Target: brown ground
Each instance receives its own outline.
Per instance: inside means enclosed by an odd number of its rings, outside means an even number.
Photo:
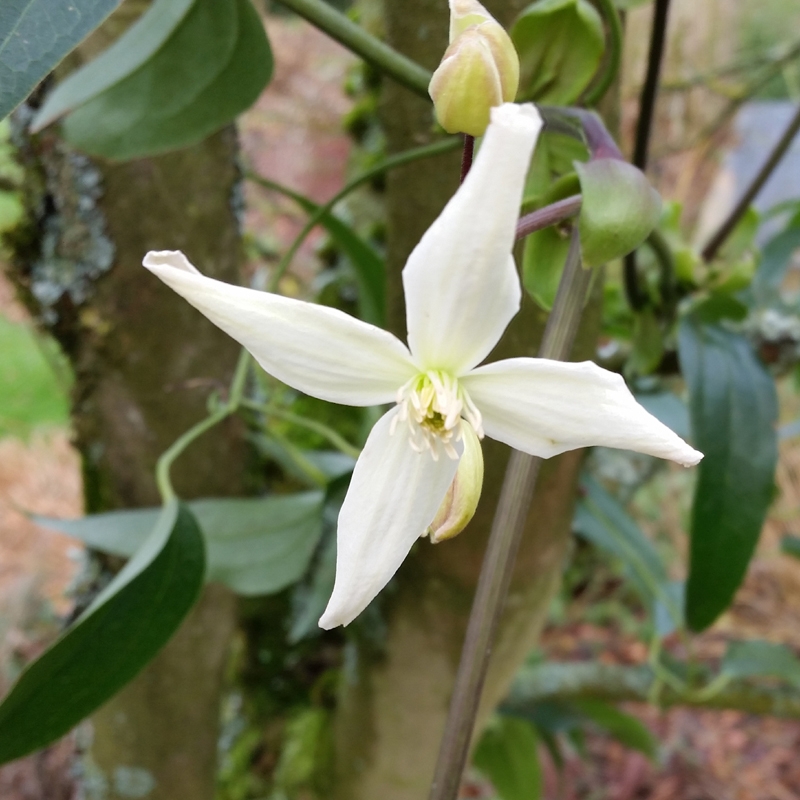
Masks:
[[[648,707],[630,708],[650,725],[663,745],[657,766],[603,737],[588,737],[589,759],[569,758],[560,796],[552,765],[546,764],[546,797],[669,800],[800,800],[800,722],[756,718],[734,712],[660,711]],[[42,648],[44,639],[56,630],[52,609],[61,613],[69,606],[62,595],[75,569],[69,539],[39,530],[20,510],[69,517],[81,514],[80,468],[66,431],[50,431],[25,443],[10,438],[0,442],[0,683],[6,687],[20,665]],[[349,144],[339,131],[338,120],[349,104],[339,88],[350,60],[339,47],[303,24],[269,21],[278,68],[274,82],[242,125],[244,160],[261,173],[322,201],[340,187]],[[763,638],[787,643],[800,650],[800,563],[777,553],[781,534],[795,531],[800,495],[800,445],[784,445],[778,479],[781,490],[754,564],[731,612],[699,644],[709,656],[720,655],[726,636]],[[0,800],[76,800],[69,771],[70,741],[54,749],[0,769]],[[548,633],[544,646],[553,657],[575,657],[588,646],[601,649],[606,660],[635,664],[645,659],[644,645],[607,629],[578,623]],[[304,220],[292,203],[248,186],[248,228],[283,250]],[[688,153],[662,162],[660,172],[665,182],[692,200],[700,194],[697,185],[687,188],[679,176],[698,173],[686,164],[708,164],[707,154]],[[10,301],[8,287],[0,281],[0,313],[19,320],[25,315]],[[304,273],[313,264],[313,242],[300,253],[299,266]],[[478,781],[464,789],[464,797],[486,797],[485,788]],[[689,123],[672,115],[670,131]],[[665,517],[679,518],[674,508]],[[688,99],[681,113],[693,108]],[[680,13],[673,25],[683,24]]]

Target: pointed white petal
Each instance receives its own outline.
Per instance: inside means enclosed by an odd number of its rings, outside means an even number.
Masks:
[[[149,252],[143,261],[146,267],[223,330],[249,350],[266,371],[288,385],[315,397],[347,405],[368,406],[394,401],[398,389],[417,372],[406,347],[392,334],[333,309],[268,293],[235,286],[202,276],[179,251]]]
[[[442,452],[435,461],[430,451],[417,452],[410,446],[408,424],[400,421],[392,434],[390,428],[397,409],[392,409],[379,420],[372,430],[356,466],[338,521],[336,578],[333,593],[319,624],[326,629],[350,623],[371,601],[392,577],[418,538],[427,531],[457,470],[458,462]],[[456,448],[461,453],[461,443]]]
[[[498,362],[479,368],[460,381],[482,414],[486,434],[524,452],[546,458],[569,450],[587,446],[602,446],[632,450],[667,459],[689,466],[698,463],[703,456],[637,403],[621,376],[603,369],[591,362],[569,363],[540,359],[518,358]]]
[[[459,375],[481,362],[494,346],[519,308],[521,293],[519,280],[511,253],[513,248],[523,188],[532,152],[542,124],[535,106],[506,104],[492,109],[492,119],[474,164],[464,182],[411,254],[403,272],[407,311],[408,341],[411,350],[422,369],[442,369]]]

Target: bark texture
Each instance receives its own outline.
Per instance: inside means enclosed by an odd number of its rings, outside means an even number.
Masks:
[[[140,265],[148,249],[183,249],[205,274],[233,283],[239,282],[240,258],[236,131],[229,129],[181,152],[123,164],[94,161],[72,150],[53,130],[22,142],[32,220],[27,228],[17,232],[12,276],[26,302],[61,343],[75,371],[72,417],[75,443],[82,457],[87,512],[159,504],[153,473],[157,458],[180,434],[205,415],[209,392],[227,389],[239,347]],[[235,623],[235,599],[225,588],[209,587],[174,638],[144,671],[93,718],[94,744],[88,755],[85,789],[92,800],[139,797],[155,800],[213,800],[222,676]],[[244,495],[248,488],[248,450],[233,419],[195,442],[173,469],[175,487],[182,497]],[[82,48],[84,58],[129,21],[129,5],[118,15]],[[130,5],[139,14],[143,4]]]
[[[458,538],[436,546],[422,540],[399,571],[390,605],[384,650],[377,656],[361,649],[355,670],[344,685],[336,724],[339,778],[335,797],[341,800],[416,800],[427,796],[473,596],[510,449],[488,439],[484,440],[485,484],[476,518]],[[483,721],[506,692],[517,669],[537,641],[550,601],[558,586],[570,542],[570,526],[581,452],[572,452],[544,463],[485,688],[481,714]],[[387,181],[390,325],[398,335],[406,334],[400,272],[410,251],[455,190],[458,182],[460,154],[456,153],[393,170]],[[439,0],[407,0],[383,5],[388,43],[433,70],[447,45],[447,13]],[[434,135],[432,105],[386,80],[382,115],[391,152],[429,142]],[[536,355],[546,316],[528,298],[489,360],[515,355]],[[592,356],[599,320],[597,296],[590,303],[572,355],[577,361]],[[506,25],[526,2],[487,3],[487,7]]]

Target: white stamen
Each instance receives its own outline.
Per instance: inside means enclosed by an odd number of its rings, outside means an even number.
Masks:
[[[391,424],[390,432],[394,432],[399,421],[409,421],[409,438],[411,446],[416,452],[430,451],[434,460],[438,460],[440,448],[452,459],[458,459],[458,453],[453,445],[462,439],[461,421],[463,417],[476,431],[479,437],[483,437],[480,413],[464,390],[459,385],[457,379],[447,373],[432,370],[416,376],[401,387],[397,395],[398,410]]]

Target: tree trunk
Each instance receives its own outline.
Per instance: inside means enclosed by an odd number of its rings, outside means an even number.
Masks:
[[[227,388],[237,358],[238,346],[140,265],[148,249],[183,249],[205,274],[233,283],[239,282],[240,250],[237,139],[231,128],[194,147],[160,157],[119,164],[95,162],[71,150],[53,131],[25,141],[23,151],[35,220],[16,237],[16,261],[12,275],[29,305],[63,345],[76,374],[72,413],[76,445],[82,457],[87,512],[159,504],[153,473],[157,458],[185,430],[205,415],[209,393]],[[85,769],[89,797],[116,798],[145,797],[149,800],[213,800],[223,671],[236,618],[235,598],[224,587],[210,586],[171,642],[141,674],[93,717],[94,738]],[[248,453],[236,420],[230,420],[196,442],[174,466],[174,484],[181,497],[240,495],[248,490]]]
[[[357,669],[343,685],[336,723],[338,781],[335,796],[341,800],[417,800],[427,796],[478,575],[510,450],[503,445],[484,439],[485,481],[482,498],[474,522],[456,539],[436,546],[421,540],[399,571],[389,609],[383,651],[375,656],[362,647],[356,660]],[[581,452],[571,452],[544,463],[485,687],[481,713],[482,720],[504,695],[515,672],[536,643],[551,600],[559,584],[570,541],[570,525]],[[460,154],[450,154],[392,171],[387,182],[390,323],[395,333],[405,334],[403,299],[400,274],[408,254],[457,187]],[[432,0],[406,0],[402,3],[384,3],[388,43],[433,70],[447,45],[447,17],[440,2]],[[425,143],[433,138],[432,106],[387,80],[384,88],[383,118],[391,153]],[[547,316],[526,297],[521,311],[488,361],[513,355],[535,355]],[[592,356],[599,322],[598,296],[589,304],[573,353],[578,361]],[[505,25],[526,2],[485,3]]]

